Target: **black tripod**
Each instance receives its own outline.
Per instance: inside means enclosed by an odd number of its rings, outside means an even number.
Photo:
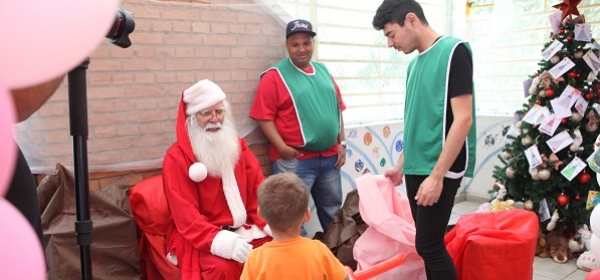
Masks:
[[[75,230],[77,238],[77,242],[80,248],[81,279],[92,279],[92,270],[90,250],[90,246],[92,242],[92,222],[90,219],[89,194],[87,147],[88,127],[87,108],[86,70],[89,64],[89,59],[87,59],[68,73],[68,85],[69,107],[70,129],[73,140],[75,183],[76,215]]]

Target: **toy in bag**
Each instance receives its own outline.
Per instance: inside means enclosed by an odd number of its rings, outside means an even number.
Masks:
[[[360,199],[359,206],[361,217],[369,227],[358,239],[354,246],[354,257],[358,264],[356,274],[367,274],[367,271],[376,270],[382,273],[375,279],[405,279],[426,280],[426,275],[423,260],[416,252],[415,243],[415,227],[410,208],[408,198],[403,194],[397,191],[391,180],[380,175],[365,174],[355,180]],[[382,269],[388,270],[383,273]]]

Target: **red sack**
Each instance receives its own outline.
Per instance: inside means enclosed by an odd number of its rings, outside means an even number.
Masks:
[[[520,279],[533,279],[533,264],[539,227],[537,215],[530,211],[517,209],[486,213],[475,213],[463,215],[458,221],[456,225],[445,237],[446,247],[455,264],[459,279],[466,280],[484,279],[489,280]]]
[[[166,199],[164,195],[162,175],[157,175],[141,182],[131,188],[129,198],[135,222],[140,232],[138,238],[138,245],[140,254],[141,262],[142,279],[154,280],[173,279],[179,279],[181,278],[179,269],[170,263],[166,258],[167,252],[165,246],[165,238],[168,227],[169,227],[170,215]]]

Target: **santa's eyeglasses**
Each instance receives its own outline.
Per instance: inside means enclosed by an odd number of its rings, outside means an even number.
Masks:
[[[207,109],[200,111],[195,115],[205,120],[209,120],[213,118],[215,115],[218,119],[222,119],[225,115],[226,111],[224,108],[218,108],[213,111],[214,110]]]

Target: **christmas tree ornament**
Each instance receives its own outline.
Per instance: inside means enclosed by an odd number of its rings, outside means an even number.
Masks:
[[[511,158],[512,158],[512,154],[509,153],[511,152],[509,152],[505,150],[505,152],[504,150],[501,154],[501,157],[505,160],[507,160]]]
[[[581,197],[578,193],[575,197],[576,202],[577,201],[580,201]]]
[[[559,218],[558,210],[555,210],[552,215],[551,219],[546,228],[549,231],[553,231],[556,225],[556,224],[560,217]]]
[[[584,171],[585,172],[581,172],[578,176],[578,182],[582,184],[586,184],[590,182],[591,176],[590,174]]]
[[[563,118],[561,121],[561,125],[566,125],[568,121],[566,118]]]
[[[569,41],[570,41],[574,38],[573,37],[572,35],[568,35],[566,39]]]
[[[569,197],[563,193],[556,198],[557,204],[563,207],[567,205],[569,202]]]
[[[575,52],[574,57],[577,59],[581,59],[583,56],[584,55],[583,51],[579,50]]]
[[[590,82],[593,82],[596,78],[596,74],[595,76],[593,71],[589,73],[587,78],[586,80]]]
[[[538,92],[538,94],[541,98],[545,98],[547,93],[546,90],[542,89]]]
[[[528,135],[524,137],[521,140],[521,144],[526,147],[531,146],[532,142],[533,142],[532,138]]]
[[[587,93],[584,95],[584,99],[589,101],[590,100],[594,97],[593,96],[591,93]]]
[[[548,98],[552,98],[554,95],[554,90],[552,88],[548,88],[546,91],[546,95]]]
[[[582,115],[575,111],[575,112],[572,113],[571,120],[574,120],[572,121],[578,122],[582,120]]]
[[[541,180],[545,180],[544,181],[549,179],[551,175],[551,172],[549,170],[545,169],[544,169],[540,171],[539,171],[538,175]]]
[[[550,62],[553,64],[555,64],[559,62],[560,60],[559,56],[555,55],[551,57]]]
[[[515,177],[515,172],[513,168],[512,167],[508,167],[505,172],[506,172],[506,176],[511,179]]]
[[[542,105],[542,100],[536,100],[535,104],[536,103],[538,105]]]
[[[528,200],[524,202],[523,206],[525,210],[531,210],[529,211],[533,210],[533,202],[530,200]]]
[[[562,21],[566,18],[571,15],[580,15],[579,10],[578,12],[577,5],[583,0],[563,0],[563,3],[557,4],[552,7],[556,8],[562,12],[561,19]],[[559,33],[563,33],[565,29],[561,29],[560,28]]]
[[[568,74],[569,77],[571,78],[575,78],[577,73],[574,71],[570,71]]]

